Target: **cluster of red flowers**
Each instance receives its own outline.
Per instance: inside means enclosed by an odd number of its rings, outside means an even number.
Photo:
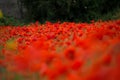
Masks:
[[[101,22],[103,21],[93,22],[89,24],[87,23],[79,23],[69,22],[59,23],[61,22],[53,23],[47,22],[44,24],[37,24],[39,23],[32,24],[25,26],[19,27],[21,26],[12,27],[14,26],[6,26],[0,27],[0,79],[13,80],[120,80],[120,61],[119,63],[120,57],[120,20],[115,20],[117,21],[111,21]]]

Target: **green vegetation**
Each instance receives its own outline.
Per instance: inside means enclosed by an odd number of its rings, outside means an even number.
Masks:
[[[108,0],[35,0],[19,0],[21,3],[22,8],[25,8],[26,10],[24,14],[25,15],[23,20],[19,20],[12,17],[5,16],[3,15],[1,9],[0,12],[0,26],[4,26],[2,25],[8,26],[6,25],[15,26],[20,26],[33,22],[40,21],[40,23],[43,23],[47,21],[53,22],[62,21],[60,22],[68,21],[73,22],[71,21],[78,22],[90,22],[92,20],[96,20],[94,21],[101,20],[109,20],[120,19],[120,1],[118,0],[112,0],[114,1]]]
[[[32,21],[36,21],[37,20],[41,22],[45,22],[46,20],[50,21],[55,22],[59,20],[60,21],[72,21],[81,22],[79,21],[86,22],[90,22],[92,20],[97,20],[101,19],[104,20],[117,19],[117,17],[119,14],[117,14],[117,12],[120,8],[119,5],[120,7],[120,1],[118,0],[110,1],[112,0],[36,0],[38,1],[32,0],[20,0],[22,4],[27,10],[27,18]],[[120,11],[118,12],[120,13]]]
[[[6,16],[4,16],[4,17],[0,19],[0,26],[9,26],[7,25],[12,26],[19,26],[17,25],[21,26],[25,24],[24,22],[19,20],[12,17]]]

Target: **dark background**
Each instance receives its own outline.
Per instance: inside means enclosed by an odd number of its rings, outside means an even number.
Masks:
[[[16,19],[21,20],[24,22],[31,22],[40,21],[38,22],[43,23],[47,21],[54,22],[61,21],[61,22],[65,21],[76,22],[91,22],[89,21],[94,20],[96,21],[101,19],[102,20],[108,20],[119,19],[120,17],[120,0],[11,0],[3,0],[5,5],[1,6],[0,7],[0,8],[4,9],[2,10],[6,16],[11,16]],[[10,6],[8,5],[13,1],[14,1],[13,4],[14,6]],[[6,9],[5,8],[6,4],[8,6],[8,10]],[[16,7],[14,10],[15,5]],[[5,13],[10,12],[7,14]],[[5,1],[7,2],[5,4]],[[0,1],[1,2],[2,0]],[[9,18],[8,19],[9,21]]]
[[[74,21],[78,22],[80,21],[85,22],[89,22],[91,20],[97,20],[101,19],[106,20],[112,19],[113,15],[120,9],[120,0],[20,0],[22,4],[27,10],[28,13],[27,14],[29,13],[28,17],[33,20],[39,20],[41,22],[45,22],[46,20],[51,21],[59,21],[57,20],[64,21]]]

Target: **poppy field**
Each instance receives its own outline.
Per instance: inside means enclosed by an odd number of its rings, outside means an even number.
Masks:
[[[90,23],[85,23],[63,22],[64,23],[57,22],[55,23],[47,22],[44,24],[39,24],[38,22],[23,26],[1,26],[0,29],[0,80],[120,80],[120,20],[116,20],[110,21],[99,21],[95,22],[93,21]]]

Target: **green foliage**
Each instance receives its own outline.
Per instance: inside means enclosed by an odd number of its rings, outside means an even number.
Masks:
[[[19,26],[17,25],[21,26],[25,24],[23,22],[16,19],[12,17],[6,16],[0,19],[0,26],[9,26],[7,25],[12,26]]]
[[[94,19],[95,20],[101,19],[106,20],[110,18],[112,15],[113,17],[113,12],[117,9],[118,9],[120,5],[120,1],[118,0],[20,0],[21,2],[27,10],[27,17],[32,20],[37,20],[41,22],[45,22],[46,20],[51,21],[59,21],[57,20],[64,21],[86,21],[90,22],[89,21]]]
[[[112,19],[120,19],[120,8],[117,9],[119,10],[116,10],[112,16]]]

